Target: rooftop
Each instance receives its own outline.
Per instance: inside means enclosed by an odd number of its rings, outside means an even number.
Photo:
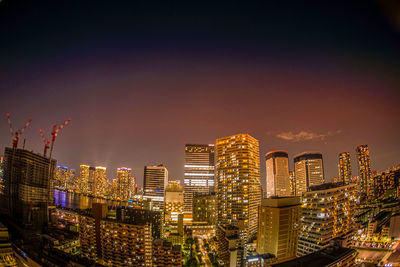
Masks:
[[[288,261],[281,263],[271,265],[277,267],[319,267],[328,265],[333,263],[357,251],[355,249],[340,247],[329,247],[314,253],[298,258]]]

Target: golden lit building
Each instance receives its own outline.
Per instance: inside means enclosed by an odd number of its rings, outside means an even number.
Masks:
[[[152,247],[151,240],[151,224],[147,223],[143,225],[136,225],[127,223],[117,222],[114,220],[102,220],[100,224],[102,245],[102,261],[108,266],[151,266],[151,251]]]
[[[108,209],[106,204],[98,203],[94,203],[92,209],[92,214],[79,215],[79,239],[81,246],[82,255],[106,266],[152,266],[152,258],[151,254],[152,246],[152,225],[151,221],[139,220],[134,224],[124,219],[108,219],[107,216]]]
[[[106,183],[106,167],[96,166],[95,169],[95,176],[94,189],[93,195],[97,197],[102,197],[105,195]]]
[[[351,163],[350,154],[349,152],[343,152],[339,154],[339,166],[338,164],[339,175],[338,182],[343,182],[346,184],[347,184],[351,183],[352,177]]]
[[[153,267],[178,267],[182,266],[182,257],[181,246],[179,245],[174,245],[170,242],[163,241],[162,239],[156,239],[153,241],[152,252],[152,261]]]
[[[311,186],[319,185],[324,183],[324,174],[323,161],[322,154],[318,152],[304,152],[299,154],[294,157],[295,176],[296,184],[296,196],[300,196],[309,189],[310,185]]]
[[[81,193],[85,193],[85,194],[89,192],[89,184],[88,186],[89,180],[89,170],[90,166],[82,164],[80,166],[80,173],[79,186],[79,190]]]
[[[361,145],[356,148],[357,156],[359,171],[359,180],[361,192],[360,198],[361,200],[373,198],[372,181],[371,177],[370,156],[368,145]]]
[[[285,151],[272,151],[265,154],[266,164],[266,189],[267,197],[276,196],[286,197],[291,195],[289,174],[288,153]]]
[[[95,219],[93,217],[85,216],[79,216],[79,237],[81,250],[81,254],[85,257],[93,260],[97,260],[98,252],[96,240]]]
[[[178,216],[183,213],[184,198],[182,186],[176,181],[169,181],[167,186],[166,187],[165,191],[164,204],[164,223],[166,224],[173,223],[177,223],[178,221]]]
[[[131,170],[132,169],[123,167],[117,169],[117,177],[116,181],[117,185],[117,199],[124,200],[130,200],[133,196],[134,195],[133,188],[135,188],[136,184],[135,180],[132,176]]]
[[[218,212],[217,205],[217,197],[215,193],[211,193],[213,194],[194,194],[193,199],[193,221],[196,222],[206,222],[210,225],[216,225],[217,223],[217,216]]]
[[[241,266],[244,251],[243,249],[242,242],[239,235],[239,228],[235,226],[231,225],[218,225],[216,231],[216,250],[218,257],[219,262],[222,263],[222,266]]]
[[[238,134],[232,136],[216,139],[216,170],[217,188],[218,210],[218,225],[237,225],[239,229],[242,240],[246,242],[256,235],[257,225],[258,207],[261,203],[260,165],[259,150],[259,144],[258,140],[248,134]]]
[[[328,183],[311,187],[308,192],[303,193],[302,205],[301,229],[298,243],[297,256],[303,256],[315,252],[328,246],[330,241],[334,238],[343,236],[353,230],[354,224],[355,199],[355,191],[356,185],[352,184],[344,185],[340,183]]]
[[[258,254],[265,254],[269,253],[275,255],[275,256],[279,262],[289,260],[296,257],[296,252],[298,239],[300,228],[301,206],[300,201],[300,197],[275,197],[263,199],[259,211],[257,238],[257,248],[256,250]]]

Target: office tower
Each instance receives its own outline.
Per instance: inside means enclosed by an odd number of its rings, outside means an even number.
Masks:
[[[351,231],[354,226],[355,196],[355,184],[344,185],[332,183],[328,183],[310,187],[308,192],[303,193],[303,200],[301,224],[301,229],[298,243],[297,256],[303,256],[315,252],[328,246],[330,241],[334,238],[343,236]]]
[[[81,166],[80,164],[80,171],[79,188],[80,192],[86,194],[89,192],[89,184],[88,186],[89,180],[89,170],[90,166],[82,164]]]
[[[183,206],[184,200],[183,189],[179,182],[175,181],[169,181],[168,184],[165,189],[164,206],[164,223],[168,224],[171,223],[177,223],[178,221],[178,216],[183,213]]]
[[[94,189],[93,196],[99,197],[103,197],[105,193],[106,179],[106,167],[97,166],[95,167],[94,178]]]
[[[146,200],[151,201],[155,210],[162,210],[164,201],[164,193],[165,187],[168,182],[168,172],[166,168],[162,164],[157,166],[145,166],[144,171],[144,194],[143,199]]]
[[[339,180],[337,181],[347,184],[351,183],[352,175],[351,165],[350,154],[349,152],[343,152],[339,154],[339,166],[338,164],[339,172]]]
[[[233,224],[239,227],[241,238],[244,242],[249,241],[255,235],[257,228],[257,213],[258,207],[261,203],[260,165],[259,150],[259,145],[258,140],[247,134],[238,134],[232,136],[221,138],[216,140],[216,168],[217,188],[218,210],[218,224],[223,225]]]
[[[267,197],[276,196],[280,196],[284,197],[286,196],[290,196],[290,185],[289,172],[288,155],[286,151],[271,151],[265,155],[266,163],[266,181]]]
[[[108,210],[106,204],[98,203],[94,203],[92,209],[92,215],[79,215],[79,239],[81,246],[81,251],[82,255],[90,259],[94,260],[107,266],[151,266],[152,259],[151,256],[152,239],[151,235],[152,227],[151,223],[147,221],[137,221],[133,222],[129,220],[119,219],[112,219],[106,218]]]
[[[296,184],[295,175],[295,171],[289,171],[289,175],[290,187],[291,192],[290,196],[294,196],[296,195],[295,190],[296,192]]]
[[[152,248],[152,253],[153,265],[151,266],[165,266],[178,267],[182,266],[182,257],[181,246],[179,245],[174,245],[170,242],[163,241],[162,239],[156,239],[153,241]]]
[[[8,213],[13,220],[20,226],[24,227],[29,225],[30,229],[40,229],[48,222],[48,208],[49,204],[53,203],[53,192],[52,181],[54,176],[55,160],[51,160],[41,155],[22,149],[17,149],[5,148],[5,171],[4,175],[5,189],[5,199],[8,204]]]
[[[259,209],[259,213],[257,237],[257,248],[256,250],[258,254],[265,254],[270,253],[274,255],[279,262],[292,259],[296,257],[297,244],[299,235],[301,211],[300,197],[274,197],[270,198],[262,199],[262,203]]]
[[[218,257],[219,262],[222,262],[222,266],[242,266],[242,261],[244,253],[241,240],[239,236],[240,232],[238,227],[231,225],[218,225],[216,230],[217,248],[216,250]]]
[[[320,184],[324,183],[324,173],[322,155],[321,153],[304,152],[297,155],[294,158],[296,186],[296,196],[300,196],[307,191],[310,186],[320,185]]]
[[[132,188],[134,187],[135,181],[132,176],[131,170],[132,169],[123,167],[117,169],[117,176],[116,180],[117,186],[117,199],[124,200],[130,200],[133,196]]]
[[[217,197],[215,193],[214,192],[210,194],[201,194],[195,193],[193,196],[193,221],[196,222],[206,222],[210,225],[216,225],[217,223],[217,216],[218,212],[217,205]]]
[[[64,166],[56,165],[54,172],[54,187],[58,189],[64,189],[67,187],[68,173],[68,167]]]
[[[361,200],[367,199],[371,199],[372,198],[371,181],[370,155],[370,154],[368,146],[369,145],[361,145],[356,148],[357,156],[359,171],[359,180],[361,192],[360,197]]]
[[[192,213],[192,201],[194,193],[209,193],[214,190],[214,160],[215,148],[213,144],[185,144],[184,169],[184,209],[185,213]]]

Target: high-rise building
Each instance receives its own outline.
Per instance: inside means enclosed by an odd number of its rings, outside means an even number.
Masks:
[[[165,187],[168,182],[168,171],[165,166],[161,165],[155,166],[145,166],[144,171],[144,194],[143,199],[146,200],[151,201],[155,210],[162,210],[164,201],[164,193]]]
[[[218,256],[219,262],[221,262],[223,266],[242,266],[242,260],[244,255],[244,251],[240,237],[239,232],[240,232],[238,227],[231,225],[218,225],[216,231],[216,236],[217,242],[216,251]]]
[[[194,194],[193,199],[193,221],[196,222],[206,222],[210,225],[216,225],[217,223],[217,216],[218,212],[217,205],[217,197],[215,193],[210,193],[212,194]]]
[[[286,196],[290,196],[291,191],[290,190],[289,167],[288,160],[288,153],[285,151],[271,151],[265,155],[266,163],[266,181],[267,197],[276,196],[280,196],[284,197]]]
[[[274,254],[278,261],[284,261],[292,259],[296,257],[297,244],[300,228],[301,206],[300,201],[300,197],[274,197],[270,198],[262,199],[262,203],[259,209],[259,213],[257,237],[257,254],[264,254],[269,253]]]
[[[117,207],[116,214],[116,218],[118,221],[122,221],[133,224],[144,224],[148,222],[151,223],[151,229],[152,227],[151,233],[153,238],[161,238],[161,228],[162,220],[160,211],[155,211],[146,209],[142,209],[130,207],[121,206]]]
[[[92,195],[90,196],[95,196],[96,194],[96,180],[95,182],[96,176],[96,168],[92,166],[89,166],[88,184],[88,190],[87,194]]]
[[[289,175],[290,185],[291,194],[289,195],[294,196],[296,195],[296,184],[295,175],[295,171],[293,170],[294,171],[289,171]]]
[[[360,197],[361,200],[366,199],[371,199],[373,196],[372,189],[371,191],[372,183],[371,175],[370,158],[370,154],[369,150],[368,145],[361,145],[356,148],[357,156],[359,171],[359,178],[360,188],[361,192]]]
[[[315,252],[328,246],[330,241],[337,237],[341,237],[353,230],[354,224],[355,194],[355,184],[344,185],[341,183],[327,183],[316,186],[311,186],[308,192],[303,193],[302,203],[302,208],[301,229],[298,243],[297,256],[303,256]]]
[[[87,194],[89,191],[89,170],[90,166],[82,164],[80,166],[80,170],[79,187],[79,192]]]
[[[174,245],[170,242],[163,241],[162,239],[156,239],[153,241],[152,252],[152,256],[153,262],[152,260],[153,265],[151,266],[160,267],[169,266],[174,267],[178,267],[182,266],[182,255],[181,246],[179,245]]]
[[[129,200],[133,197],[134,193],[133,189],[136,185],[136,181],[134,180],[132,176],[131,170],[132,169],[123,167],[117,169],[117,176],[116,180],[117,186],[117,199],[124,200]]]
[[[178,221],[178,216],[183,213],[183,206],[184,200],[183,189],[179,182],[175,181],[169,181],[168,184],[165,189],[164,206],[164,223],[168,224],[171,223],[177,223]]]
[[[185,213],[192,213],[192,204],[193,194],[197,193],[208,194],[213,191],[215,186],[214,181],[214,159],[215,149],[214,144],[185,144],[184,169],[184,209]]]
[[[304,152],[299,154],[294,157],[295,176],[296,184],[296,196],[300,196],[307,191],[310,186],[320,185],[324,183],[324,172],[322,154],[317,152],[313,153],[314,152]]]
[[[96,166],[95,169],[95,174],[94,190],[93,195],[98,197],[102,197],[105,195],[106,183],[106,167]]]
[[[261,204],[260,164],[258,140],[248,134],[238,134],[232,136],[216,139],[216,168],[217,188],[218,210],[218,225],[236,225],[239,229],[242,241],[246,242],[255,236],[257,229],[258,206]]]
[[[107,208],[106,204],[98,203],[94,203],[92,209],[92,215],[79,215],[79,238],[81,246],[82,255],[86,257],[108,266],[152,266],[152,258],[151,254],[152,246],[152,224],[148,221],[140,221],[138,220],[133,223],[120,218],[118,219],[107,219]]]
[[[351,162],[350,157],[350,153],[348,152],[343,152],[339,154],[339,163],[338,167],[339,171],[339,178],[338,182],[342,182],[346,184],[351,183],[352,177]]]
[[[41,229],[48,221],[48,206],[53,203],[54,198],[53,191],[53,180],[56,161],[35,153],[22,149],[14,149],[5,147],[5,167],[4,178],[5,186],[4,190],[5,194],[4,196],[8,205],[8,213],[13,220],[22,227],[29,226],[31,228]]]

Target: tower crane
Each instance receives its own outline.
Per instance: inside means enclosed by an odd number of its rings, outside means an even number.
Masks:
[[[20,137],[28,126],[29,126],[32,120],[32,118],[31,118],[27,121],[23,127],[16,131],[14,131],[11,121],[10,117],[10,113],[7,113],[6,115],[8,122],[11,136],[13,137],[13,149],[16,149],[18,146],[19,139]]]

